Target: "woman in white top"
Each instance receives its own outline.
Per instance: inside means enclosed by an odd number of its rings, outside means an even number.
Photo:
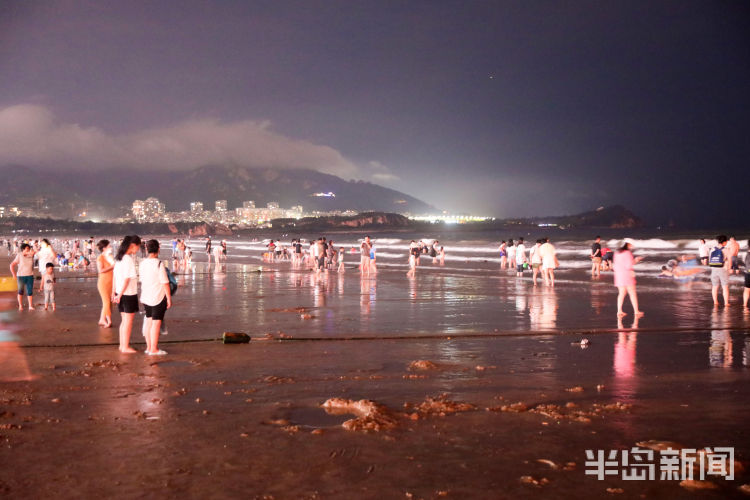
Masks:
[[[129,345],[134,317],[139,308],[137,295],[138,283],[134,255],[139,251],[141,243],[140,237],[134,235],[125,237],[121,243],[115,258],[114,273],[114,288],[115,296],[113,302],[118,303],[118,309],[121,314],[121,323],[119,329],[119,350],[124,353],[136,353]]]
[[[166,355],[168,352],[158,349],[158,343],[161,325],[167,309],[171,308],[171,293],[169,281],[164,264],[159,259],[159,242],[153,239],[146,242],[148,257],[141,262],[139,267],[141,287],[141,301],[145,307],[146,316],[144,329],[147,347],[145,353],[149,355]]]
[[[44,274],[46,271],[46,264],[51,263],[56,264],[56,255],[48,239],[45,238],[41,240],[40,246],[40,250],[36,254],[38,261],[38,268],[41,274]]]

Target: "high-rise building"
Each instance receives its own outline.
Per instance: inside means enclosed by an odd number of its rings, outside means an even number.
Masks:
[[[219,212],[223,212],[227,211],[227,200],[216,200],[215,203],[215,211]]]
[[[132,205],[131,210],[134,219],[139,222],[145,220],[144,200],[135,200]]]
[[[244,201],[243,203],[243,207],[241,208],[250,209],[255,208],[255,202],[253,201]]]
[[[158,198],[150,197],[145,200],[135,200],[132,205],[131,210],[134,219],[139,222],[151,222],[160,220],[166,212],[165,204],[159,202]]]
[[[203,203],[201,202],[191,202],[190,205],[190,211],[194,213],[203,211]]]
[[[277,202],[268,202],[267,204],[267,208],[270,209],[278,209],[279,207],[279,203]]]

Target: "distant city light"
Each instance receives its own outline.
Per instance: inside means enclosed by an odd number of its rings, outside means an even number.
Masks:
[[[321,192],[319,193],[315,193],[311,196],[318,197],[327,197],[332,198],[336,196],[333,192],[327,192],[325,193]]]

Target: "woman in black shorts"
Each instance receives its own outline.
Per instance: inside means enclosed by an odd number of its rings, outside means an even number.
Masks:
[[[145,244],[149,256],[140,263],[141,301],[145,308],[146,317],[144,330],[147,346],[145,353],[149,355],[167,355],[166,351],[160,350],[158,345],[160,330],[167,309],[171,308],[171,293],[169,281],[164,264],[159,259],[159,241],[152,239]]]
[[[121,243],[115,258],[114,275],[114,302],[118,304],[118,309],[121,315],[121,323],[119,329],[120,351],[124,353],[132,353],[137,352],[129,346],[129,342],[135,313],[139,310],[137,291],[138,283],[134,255],[140,250],[141,240],[137,235],[125,237]]]

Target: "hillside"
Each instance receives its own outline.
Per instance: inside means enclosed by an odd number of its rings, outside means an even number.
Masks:
[[[424,214],[436,210],[423,202],[401,192],[363,181],[347,181],[339,177],[311,170],[273,169],[258,169],[233,166],[208,166],[185,172],[146,171],[132,170],[90,172],[74,171],[49,171],[20,166],[0,166],[0,173],[7,186],[0,193],[0,205],[34,205],[42,196],[54,215],[66,216],[65,211],[78,210],[87,205],[89,212],[97,210],[111,216],[121,214],[136,199],[143,199],[152,196],[165,203],[168,211],[188,210],[191,201],[203,201],[205,209],[213,209],[215,199],[227,199],[230,210],[241,205],[243,201],[253,200],[259,207],[275,200],[282,208],[301,204],[306,211],[350,210]],[[317,197],[313,194],[333,192],[336,197]]]

